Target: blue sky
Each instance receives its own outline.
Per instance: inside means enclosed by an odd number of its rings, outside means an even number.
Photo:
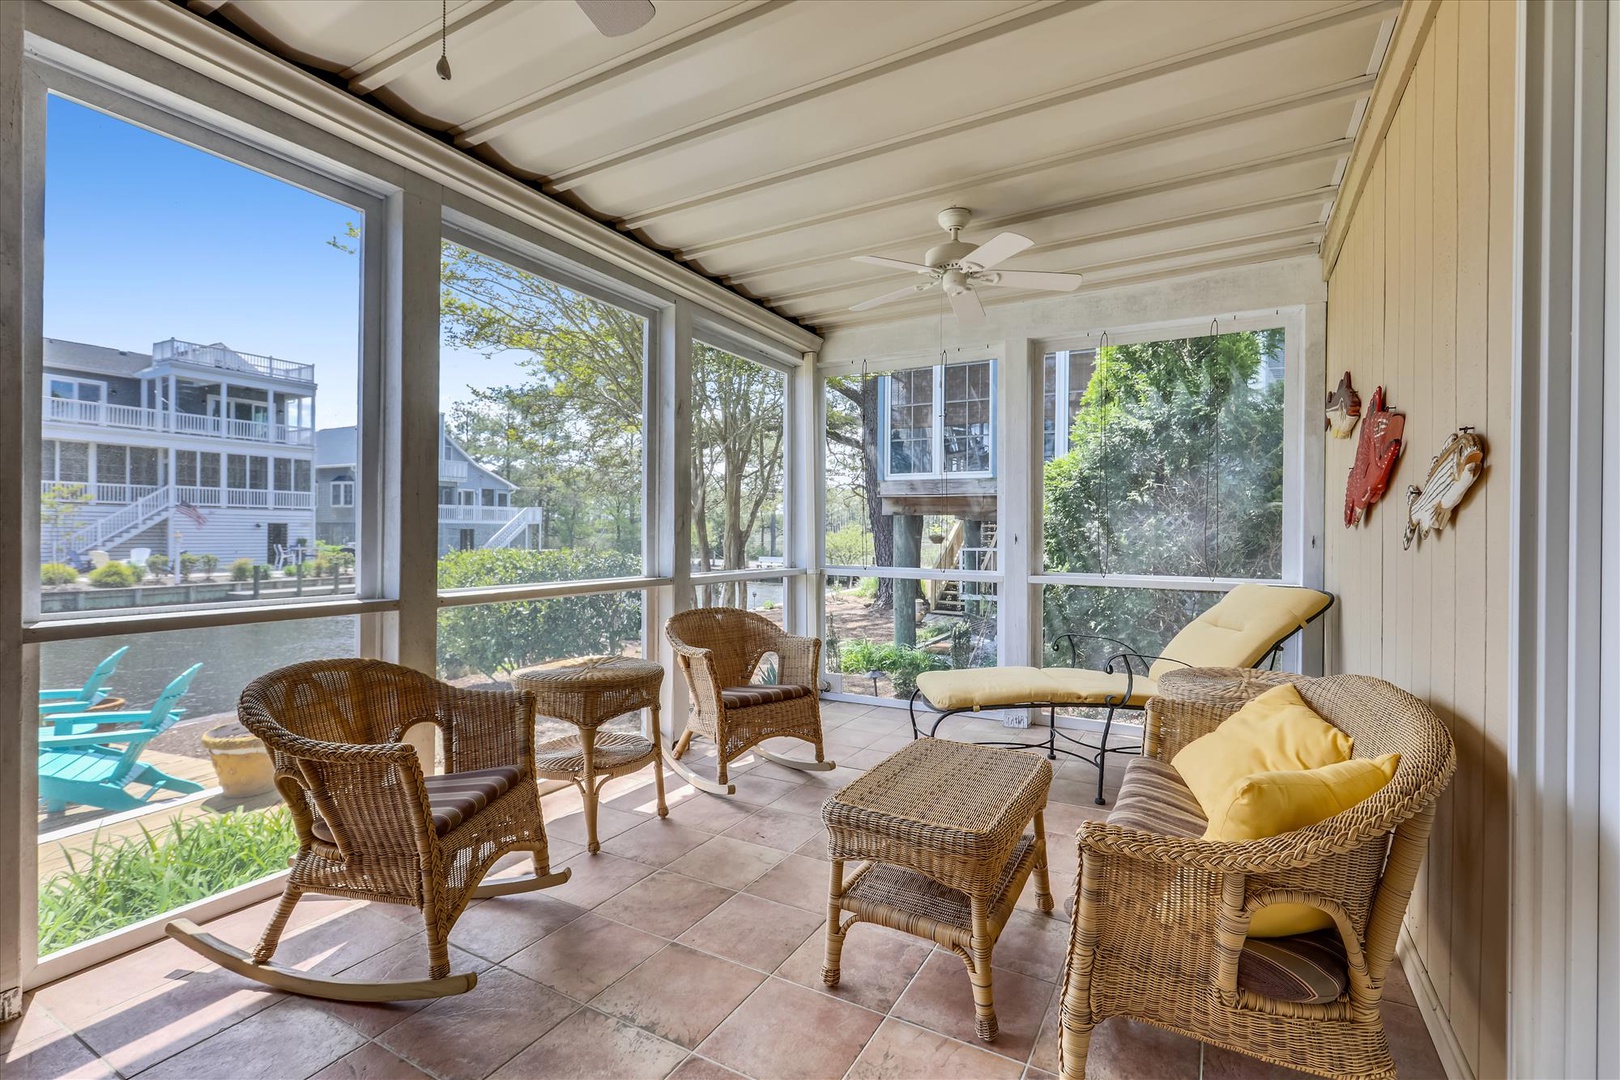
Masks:
[[[326,244],[359,217],[357,210],[53,95],[48,106],[46,195],[44,335],[143,352],[168,337],[205,343],[221,341],[234,348],[316,365],[318,426],[339,426],[355,422],[359,295],[359,259]],[[441,402],[464,398],[468,382],[491,386],[516,378],[515,355],[488,360],[475,353],[447,351],[442,358]]]

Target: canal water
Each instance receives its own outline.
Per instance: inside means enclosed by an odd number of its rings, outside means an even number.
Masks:
[[[358,652],[358,618],[330,617],[216,628],[181,630],[49,643],[41,645],[41,688],[80,687],[97,664],[118,647],[129,646],[109,684],[112,694],[125,699],[130,710],[149,706],[167,683],[193,664],[203,663],[182,704],[188,718],[235,712],[239,695],[249,681],[280,666],[320,658],[355,656]]]

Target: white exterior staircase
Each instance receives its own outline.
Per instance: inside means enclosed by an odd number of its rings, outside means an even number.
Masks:
[[[62,541],[63,548],[76,555],[92,550],[103,550],[151,526],[170,512],[174,503],[173,486],[165,485],[139,500],[111,514],[96,520],[64,537]]]
[[[496,549],[517,546],[527,548],[528,526],[533,525],[539,528],[543,523],[543,513],[540,507],[525,507],[517,509],[512,518],[486,540],[483,547],[487,549]]]

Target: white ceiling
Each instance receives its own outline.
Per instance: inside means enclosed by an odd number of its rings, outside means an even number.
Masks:
[[[950,204],[974,211],[963,239],[979,241],[1006,227],[1037,241],[1004,268],[1082,272],[1089,288],[1316,252],[1355,131],[1400,5],[1398,0],[741,0],[656,0],[656,17],[630,36],[603,38],[572,0],[450,0],[448,50],[454,79],[436,77],[441,9],[438,0],[189,0],[274,52],[327,72],[377,103],[819,332],[918,315],[941,306],[937,294],[858,314],[849,305],[906,284],[909,275],[849,261],[870,252],[912,261],[945,237],[933,219]],[[989,304],[1031,295],[1009,289],[985,291]]]

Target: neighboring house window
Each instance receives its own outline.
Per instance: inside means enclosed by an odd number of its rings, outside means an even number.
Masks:
[[[439,490],[439,505],[444,506],[454,505],[455,501],[455,488],[447,486],[441,486]]]
[[[475,534],[475,530],[470,528],[464,528],[459,530],[458,544],[460,551],[472,550],[476,547]]]
[[[1069,452],[1071,430],[1080,410],[1095,362],[1095,350],[1088,349],[1046,354],[1043,366],[1043,460],[1048,462]],[[1065,404],[1063,415],[1059,414],[1059,401]]]
[[[510,505],[510,494],[507,492],[498,492],[496,496],[496,505],[502,507],[506,507]]]
[[[64,441],[58,443],[58,450],[55,480],[62,482],[79,483],[87,483],[90,479],[90,447],[89,443]]]
[[[352,480],[341,480],[331,482],[330,502],[332,506],[343,507],[352,507],[354,503],[354,485]]]
[[[482,505],[489,507],[496,505],[496,492],[492,489],[483,489],[482,494]]]
[[[461,490],[457,492],[459,505],[469,507],[476,505],[476,492],[472,490]]]
[[[295,491],[308,492],[312,490],[312,469],[311,462],[307,460],[294,460],[293,465],[293,482]]]
[[[881,387],[886,401],[882,412],[887,450],[886,477],[942,476],[946,474],[987,476],[991,474],[993,451],[993,361],[983,360],[962,364],[933,366],[897,372],[885,376]]]
[[[52,399],[88,402],[102,402],[106,400],[106,386],[105,382],[51,376],[49,380],[49,395]]]
[[[290,459],[284,458],[274,458],[273,463],[274,488],[279,491],[292,491],[292,463]]]
[[[166,455],[157,449],[148,447],[130,447],[128,456],[129,464],[128,482],[135,485],[158,486],[163,483],[162,476]]]

